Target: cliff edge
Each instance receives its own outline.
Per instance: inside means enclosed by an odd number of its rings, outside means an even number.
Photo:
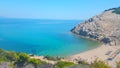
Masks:
[[[94,17],[89,19],[84,22],[77,25],[72,29],[71,28],[71,32],[73,32],[75,34],[79,35],[83,37],[87,37],[88,38],[97,40],[102,42],[106,44],[113,45],[119,45],[120,43],[120,7],[116,8],[114,8],[106,10],[102,13],[99,15],[94,16]]]

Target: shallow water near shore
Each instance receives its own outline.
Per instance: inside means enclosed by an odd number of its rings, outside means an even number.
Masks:
[[[71,33],[70,30],[72,28],[79,23],[83,21],[73,20],[47,20],[29,19],[0,19],[0,48],[8,50],[10,50],[18,52],[25,52],[29,54],[42,55],[47,55],[55,57],[57,56],[64,57],[76,54],[84,51],[98,47],[99,43],[95,41],[90,40],[81,38],[79,38]]]

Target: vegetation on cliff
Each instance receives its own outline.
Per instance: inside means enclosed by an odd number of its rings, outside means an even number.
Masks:
[[[120,14],[120,7],[116,9],[114,9],[113,13]]]
[[[104,11],[108,11],[113,10],[112,12],[118,14],[120,14],[120,7],[116,8],[112,8]]]

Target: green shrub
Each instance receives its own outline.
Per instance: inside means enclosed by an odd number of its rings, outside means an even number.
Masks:
[[[63,68],[75,65],[75,64],[71,62],[59,61],[59,63],[58,61],[56,65],[57,67],[58,68]]]
[[[31,57],[28,61],[29,63],[36,64],[40,64],[40,60],[32,58]]]
[[[79,59],[78,64],[87,65],[88,65],[88,63],[84,61],[80,60]]]
[[[19,58],[15,61],[15,64],[23,65],[28,62],[29,58],[30,58],[27,54],[23,53],[19,53],[17,54]]]
[[[120,62],[117,62],[116,64],[116,68],[120,68]]]
[[[2,56],[0,58],[0,62],[5,61],[9,61],[6,57]]]
[[[44,65],[42,66],[46,65],[50,65],[45,62],[41,61],[37,59],[31,58],[25,53],[18,53],[7,51],[0,49],[0,63],[5,62],[6,62],[10,63],[10,67],[13,68],[15,65],[19,67],[23,67],[28,64],[30,64],[34,65],[35,68],[38,66]],[[52,59],[52,57],[50,58],[49,56],[49,59]]]
[[[107,11],[113,10],[112,13],[120,14],[120,7],[116,8],[111,8],[107,10],[104,11]]]
[[[24,61],[28,61],[29,57],[26,53],[18,53],[19,59],[17,60]]]
[[[17,54],[14,52],[5,51],[1,49],[0,50],[0,61],[16,61],[18,58]]]
[[[120,14],[120,7],[115,9],[114,9],[113,13]]]
[[[95,60],[94,63],[91,64],[90,68],[112,68],[105,63],[106,62],[100,61]]]
[[[18,60],[19,57],[16,53],[12,52],[7,52],[6,54],[8,55],[4,56],[10,61],[14,61]]]

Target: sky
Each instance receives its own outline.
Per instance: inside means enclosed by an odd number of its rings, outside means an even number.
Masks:
[[[0,17],[15,18],[23,18],[40,19],[57,19],[74,20],[81,20],[90,18],[95,15],[98,14],[99,14],[105,10],[110,8],[119,7],[120,5],[120,0],[0,0]]]

